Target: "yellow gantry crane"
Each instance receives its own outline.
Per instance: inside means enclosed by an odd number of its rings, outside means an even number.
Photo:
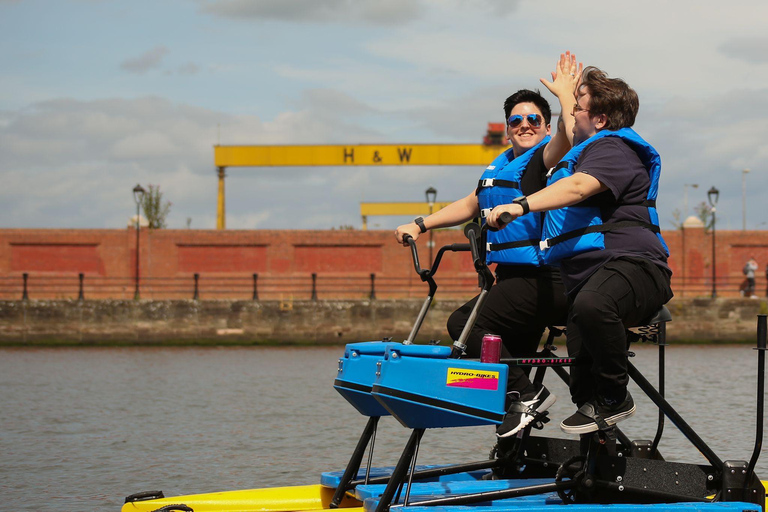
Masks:
[[[224,181],[227,167],[258,167],[351,166],[401,166],[405,165],[424,166],[486,166],[505,148],[504,124],[489,123],[488,131],[483,144],[376,144],[336,145],[214,146],[214,159],[218,175],[217,229],[226,229],[225,196]],[[402,215],[427,213],[431,203],[362,203],[361,210],[365,226],[367,215]],[[449,203],[434,203],[430,206],[437,210]]]

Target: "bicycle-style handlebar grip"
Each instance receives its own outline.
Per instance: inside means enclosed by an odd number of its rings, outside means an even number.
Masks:
[[[508,224],[513,221],[512,215],[508,212],[503,212],[499,217],[499,221],[504,224]]]
[[[472,255],[473,263],[476,264],[480,259],[480,250],[478,245],[478,241],[480,237],[481,232],[481,228],[475,223],[470,223],[465,226],[464,233],[467,238],[469,242],[470,250]]]

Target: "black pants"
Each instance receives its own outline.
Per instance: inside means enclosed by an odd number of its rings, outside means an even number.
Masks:
[[[567,313],[567,300],[559,271],[550,267],[527,267],[497,266],[497,283],[491,288],[467,340],[467,356],[480,357],[483,334],[492,333],[502,337],[502,357],[522,357],[534,354],[537,350],[544,328],[549,325],[565,325]],[[458,309],[448,318],[447,329],[453,340],[458,339],[478,298],[476,297]],[[526,370],[513,365],[509,370],[508,391],[524,391],[530,383]]]
[[[642,325],[672,297],[668,273],[647,260],[624,258],[607,263],[590,277],[586,283],[569,299],[569,310],[567,326],[567,344],[569,356],[576,358],[571,369],[570,389],[573,402],[579,406],[599,396],[607,403],[624,401],[629,378],[627,372],[627,345],[626,328]]]
[[[744,295],[746,297],[750,297],[754,295],[755,294],[756,284],[756,280],[754,277],[750,278],[749,277],[746,279],[747,283]]]

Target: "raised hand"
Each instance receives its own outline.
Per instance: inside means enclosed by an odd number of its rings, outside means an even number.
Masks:
[[[551,82],[543,78],[539,81],[551,92],[560,99],[565,95],[573,95],[580,80],[581,74],[583,70],[583,63],[577,62],[576,56],[569,51],[564,52],[566,53],[560,55],[560,58],[555,67],[555,71],[551,72],[552,80]]]

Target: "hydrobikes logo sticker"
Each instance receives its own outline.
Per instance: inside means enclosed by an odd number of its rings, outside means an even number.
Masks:
[[[489,390],[497,390],[499,381],[499,372],[476,370],[460,368],[448,368],[446,385],[449,387],[456,387]]]

